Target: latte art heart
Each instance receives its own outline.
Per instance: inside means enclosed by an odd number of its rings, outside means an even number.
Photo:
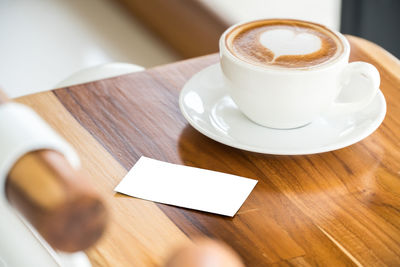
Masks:
[[[306,55],[315,52],[319,51],[321,48],[321,41],[319,37],[310,33],[304,32],[296,32],[292,30],[286,29],[272,29],[264,32],[260,34],[259,40],[262,45],[266,48],[273,52],[275,59],[283,55]]]
[[[298,20],[268,19],[266,20],[260,20],[242,24],[235,27],[226,34],[225,45],[235,57],[248,63],[264,67],[293,68],[309,68],[330,62],[342,54],[343,50],[342,42],[336,34],[323,26],[318,24]]]

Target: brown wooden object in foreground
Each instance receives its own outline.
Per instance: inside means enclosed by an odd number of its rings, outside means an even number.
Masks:
[[[39,150],[27,154],[20,158],[10,171],[6,183],[6,194],[11,204],[19,210],[53,248],[68,252],[83,250],[94,244],[104,232],[107,218],[105,207],[99,195],[86,184],[84,175],[72,168],[63,155],[51,150]],[[0,89],[0,105],[7,101],[5,94]]]
[[[23,97],[16,100],[32,107],[69,141],[79,152],[89,179],[102,194],[110,207],[112,218],[107,233],[96,246],[87,251],[94,266],[156,266],[162,263],[175,246],[190,242],[196,236],[208,236],[224,241],[240,254],[247,266],[264,266],[268,265],[287,266],[397,266],[400,262],[400,63],[378,46],[358,38],[348,37],[352,45],[351,61],[362,60],[374,64],[381,73],[381,89],[387,100],[387,115],[382,125],[371,136],[352,146],[335,151],[320,154],[300,156],[279,156],[254,153],[235,149],[216,142],[204,136],[188,125],[178,109],[178,98],[180,89],[191,76],[205,67],[218,61],[218,55],[213,55],[150,69],[146,71]],[[142,155],[169,162],[214,170],[257,179],[259,182],[237,214],[232,218],[159,204],[114,193],[113,189]]]

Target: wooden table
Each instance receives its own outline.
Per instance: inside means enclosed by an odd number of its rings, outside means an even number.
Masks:
[[[302,156],[280,156],[260,154],[243,151],[220,144],[204,136],[189,126],[179,111],[178,102],[179,91],[190,77],[203,68],[218,61],[218,55],[212,55],[158,67],[146,71],[23,97],[16,100],[32,107],[71,143],[79,153],[92,184],[104,196],[112,214],[112,220],[105,237],[87,253],[95,266],[156,266],[161,263],[172,249],[180,244],[190,242],[193,237],[201,235],[223,240],[233,247],[249,266],[281,265],[320,266],[363,265],[400,265],[400,62],[380,48],[361,39],[349,37],[352,45],[351,61],[360,60],[371,62],[380,70],[382,80],[381,87],[387,101],[387,115],[379,129],[365,140],[346,148],[326,153]],[[114,193],[113,189],[142,155],[165,161],[224,172],[257,179],[259,183],[234,218],[230,218],[146,201]]]

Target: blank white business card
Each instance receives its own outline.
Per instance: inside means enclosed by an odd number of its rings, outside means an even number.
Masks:
[[[121,193],[135,197],[148,200],[171,205],[229,216],[233,217],[242,205],[253,189],[257,182],[257,180],[245,178],[233,175],[202,169],[168,163],[148,158],[142,156],[118,185],[114,190]]]

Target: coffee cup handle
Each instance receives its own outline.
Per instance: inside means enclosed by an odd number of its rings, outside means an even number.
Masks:
[[[357,93],[351,97],[355,100],[353,101],[346,101],[341,102],[337,99],[329,110],[327,115],[345,115],[353,113],[361,110],[371,103],[378,91],[380,83],[380,76],[378,70],[371,64],[364,62],[353,62],[348,64],[345,68],[342,73],[341,80],[342,89],[339,96],[346,93],[347,90],[355,89],[357,86],[357,90],[351,91]]]

